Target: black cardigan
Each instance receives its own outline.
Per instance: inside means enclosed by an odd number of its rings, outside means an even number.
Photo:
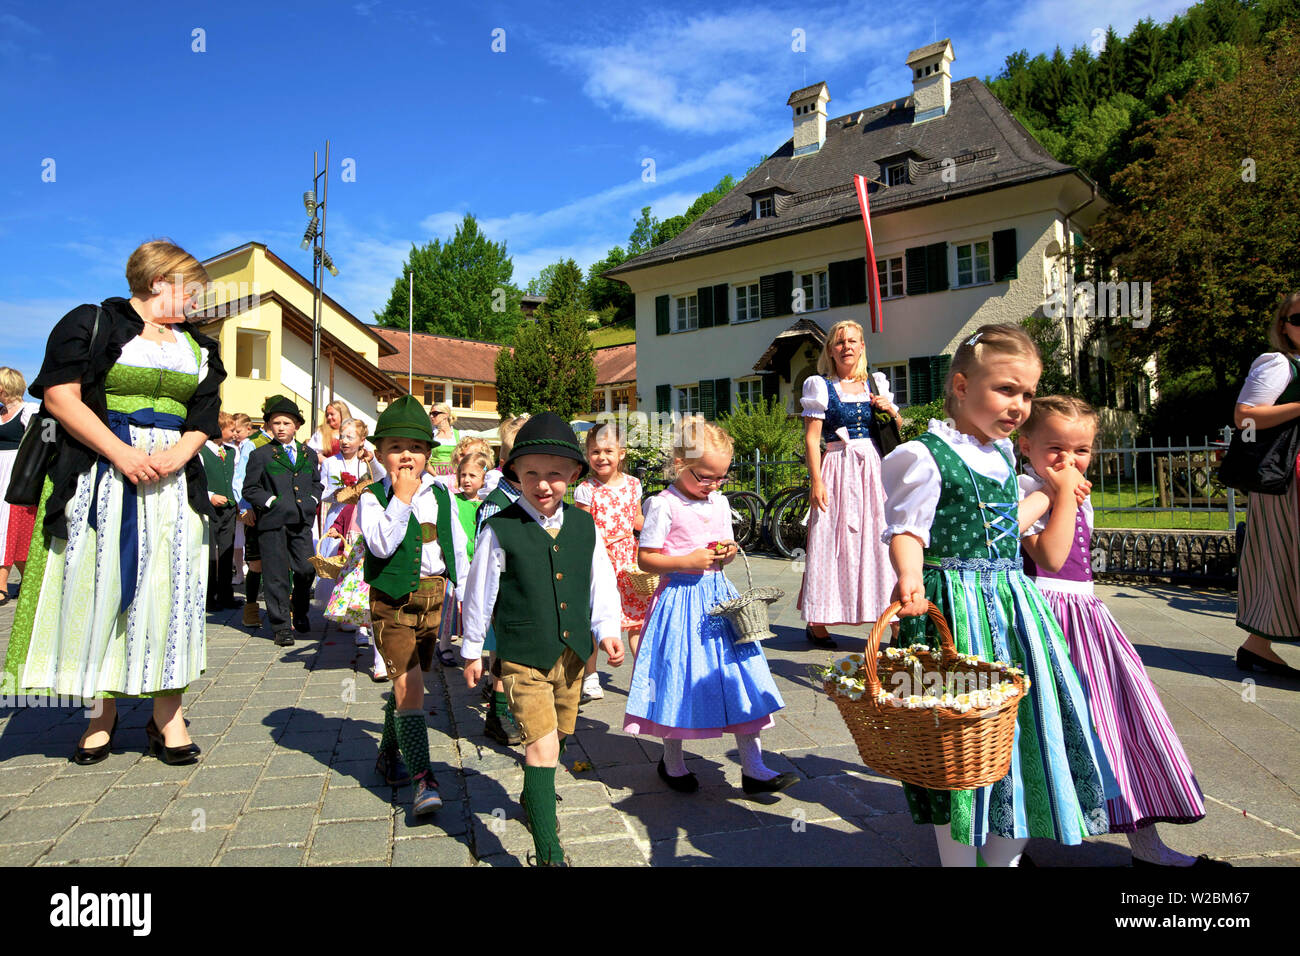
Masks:
[[[50,334],[41,370],[27,391],[41,400],[47,387],[80,381],[82,401],[107,425],[105,382],[109,369],[117,362],[125,344],[142,333],[145,324],[126,299],[115,296],[102,302],[103,314],[93,350],[90,340],[96,314],[95,306],[87,304],[73,309],[58,322]],[[61,425],[57,431],[57,448],[48,473],[54,488],[45,503],[44,532],[53,537],[68,538],[65,506],[75,492],[78,477],[98,463],[98,453],[73,437]],[[191,334],[207,354],[208,370],[188,403],[182,432],[201,431],[216,441],[221,436],[218,417],[220,407],[219,386],[226,376],[216,341],[200,333],[195,325],[187,321],[176,328]],[[197,514],[214,516],[200,459],[196,454],[185,466],[189,504]]]

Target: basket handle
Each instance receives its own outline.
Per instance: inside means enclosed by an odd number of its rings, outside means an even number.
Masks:
[[[904,603],[895,601],[881,615],[869,634],[864,663],[866,693],[873,699],[877,696],[881,688],[877,672],[877,655],[881,639],[891,620],[902,607]],[[933,603],[927,601],[927,614],[939,634],[942,660],[945,666],[950,664],[958,657],[949,626],[940,609]]]
[[[743,559],[747,574],[747,590],[752,590],[752,574],[748,560],[744,550],[737,545],[738,552]]]

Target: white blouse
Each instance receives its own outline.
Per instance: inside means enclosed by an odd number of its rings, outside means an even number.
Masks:
[[[350,461],[343,459],[340,455],[324,457],[321,461],[321,479],[324,486],[322,502],[331,505],[336,504],[336,496],[345,486],[336,480],[346,473],[355,476],[359,479],[367,477],[378,480],[387,475],[377,458],[368,463],[361,461],[359,457],[355,457]]]
[[[1248,406],[1269,406],[1274,405],[1290,383],[1293,375],[1291,365],[1286,355],[1280,352],[1271,352],[1262,355],[1255,359],[1239,394],[1237,404]]]
[[[1050,496],[1050,492],[1047,488],[1045,481],[1036,474],[1031,466],[1026,462],[1024,466],[1025,473],[1017,477],[1021,499],[1037,491],[1042,491]],[[1042,517],[1023,532],[1021,536],[1027,536],[1039,534],[1045,530],[1053,509],[1049,507]],[[1093,507],[1089,496],[1084,501],[1082,507],[1085,522],[1090,531],[1094,526]]]
[[[361,495],[358,503],[357,520],[368,551],[380,558],[390,557],[405,540],[410,516],[414,514],[418,522],[437,525],[438,507],[432,488],[433,477],[425,472],[421,477],[421,485],[408,504],[392,493],[391,479],[383,478],[384,489],[389,498],[387,506],[383,508],[376,497],[369,493]],[[431,576],[444,574],[446,569],[440,544],[436,538],[422,544],[420,575]]]
[[[829,401],[829,397],[825,379],[820,375],[812,375],[805,381],[801,397],[802,417],[824,419]],[[846,395],[842,387],[842,380],[835,376],[834,380],[837,394],[842,402],[849,403],[868,401],[871,396],[871,388],[865,388],[860,394]],[[873,379],[877,390],[897,411],[897,406],[893,405],[893,396],[887,377],[881,372],[874,372]]]
[[[174,340],[170,342],[157,342],[138,336],[130,340],[123,347],[117,363],[134,367],[166,370],[189,374],[198,374],[200,379],[205,378],[207,350],[200,348],[201,364],[196,365],[194,352],[184,335],[173,332]]]
[[[645,505],[643,526],[639,540],[639,546],[646,548],[662,548],[671,525],[671,505],[657,495],[647,500]],[[710,492],[707,499],[696,499],[688,498],[675,487],[670,485],[668,491],[677,497],[680,503],[699,517],[706,519],[714,514],[714,507],[726,508],[730,523],[734,523],[735,517],[730,511],[729,501],[723,493],[715,490]]]
[[[909,441],[899,446],[882,460],[881,479],[886,498],[884,511],[887,528],[880,538],[887,544],[898,534],[911,533],[920,539],[927,548],[930,543],[930,529],[933,523],[942,486],[939,470],[929,449],[920,441]],[[973,436],[960,432],[943,422],[931,418],[928,431],[941,437],[974,472],[1002,483],[1012,474],[1008,459],[1014,449],[1009,439],[999,439],[988,445]]]

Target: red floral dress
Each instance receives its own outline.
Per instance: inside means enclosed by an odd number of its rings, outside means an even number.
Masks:
[[[650,598],[637,592],[628,579],[625,569],[636,564],[636,541],[632,536],[636,518],[641,515],[642,485],[636,477],[624,474],[621,485],[613,487],[600,483],[596,478],[588,478],[575,491],[575,500],[588,508],[605,543],[607,552],[615,571],[622,608],[622,628],[641,628]]]

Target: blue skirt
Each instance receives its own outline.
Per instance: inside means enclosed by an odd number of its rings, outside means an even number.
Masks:
[[[725,617],[707,615],[708,608],[739,595],[721,571],[698,574],[676,572],[664,576],[644,624],[628,700],[624,729],[632,733],[648,733],[656,736],[695,738],[720,736],[724,733],[753,733],[771,724],[770,715],[784,706],[759,643],[736,645],[736,631]]]

